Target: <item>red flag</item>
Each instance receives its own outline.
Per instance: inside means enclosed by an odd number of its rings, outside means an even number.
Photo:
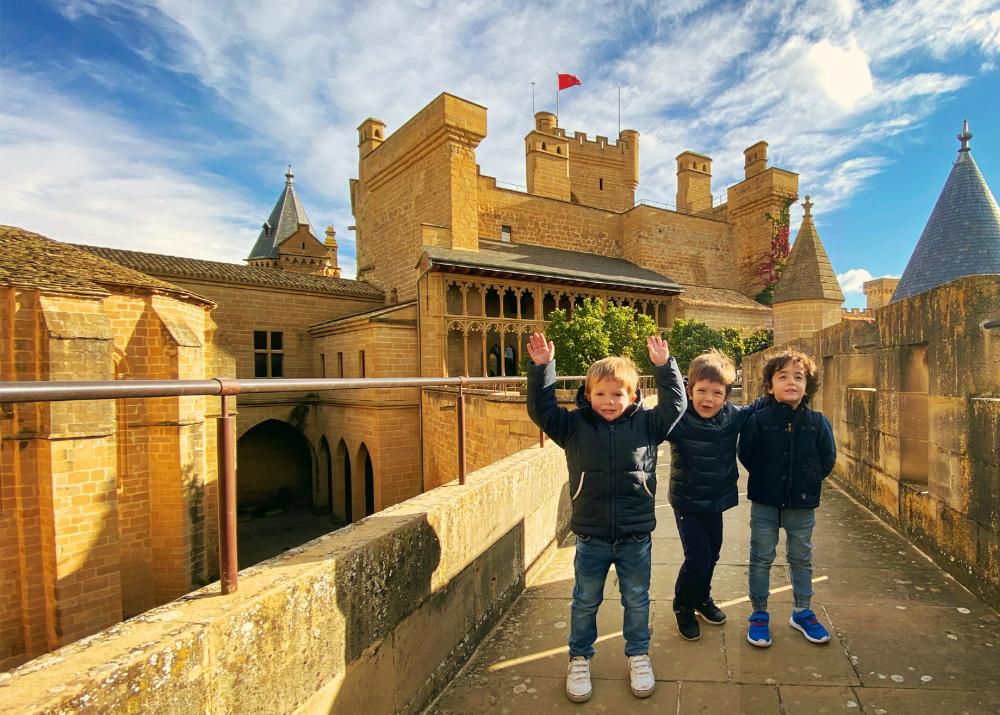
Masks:
[[[563,90],[583,83],[575,76],[570,74],[560,73],[557,74],[558,84],[558,90]]]

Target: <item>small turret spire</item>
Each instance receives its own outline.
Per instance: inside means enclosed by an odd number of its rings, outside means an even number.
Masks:
[[[287,173],[285,174],[286,180],[286,185],[290,186],[293,183],[294,175],[291,170],[291,165],[289,163]]]
[[[957,137],[961,143],[961,146],[958,152],[970,152],[969,141],[972,139],[973,135],[969,130],[968,120],[966,118],[963,122],[963,131]]]

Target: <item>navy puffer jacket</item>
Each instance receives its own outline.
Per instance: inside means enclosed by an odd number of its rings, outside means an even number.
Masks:
[[[668,436],[671,448],[669,501],[676,511],[687,514],[720,513],[738,505],[737,439],[742,428],[754,409],[763,403],[759,400],[748,407],[739,407],[728,400],[713,418],[701,418],[690,404],[678,423]]]
[[[667,364],[655,370],[658,392],[658,405],[652,409],[643,407],[641,392],[620,417],[609,422],[593,410],[584,396],[582,385],[577,396],[577,410],[571,411],[559,406],[555,394],[556,376],[554,360],[542,366],[529,365],[527,404],[530,418],[565,450],[569,473],[569,487],[572,504],[571,528],[575,534],[616,541],[626,536],[646,534],[656,528],[655,507],[657,450],[684,411],[687,401],[681,377],[675,360],[671,357]]]
[[[769,397],[767,405],[748,419],[741,433],[739,448],[739,459],[749,471],[748,497],[751,501],[777,507],[816,508],[819,504],[822,481],[832,470],[836,461],[836,446],[831,425],[823,413],[810,409],[804,401],[795,409]]]

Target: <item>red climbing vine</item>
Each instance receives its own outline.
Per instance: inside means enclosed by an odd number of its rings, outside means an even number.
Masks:
[[[782,198],[782,205],[776,216],[769,212],[765,214],[772,224],[771,239],[769,250],[756,265],[752,267],[751,277],[764,283],[764,287],[754,298],[759,302],[766,305],[770,305],[772,300],[774,287],[781,273],[790,252],[790,208],[799,198],[793,194]]]

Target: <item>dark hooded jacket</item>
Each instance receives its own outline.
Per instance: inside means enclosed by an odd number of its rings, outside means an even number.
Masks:
[[[703,514],[720,513],[738,505],[737,439],[742,428],[754,410],[763,405],[763,400],[757,400],[749,406],[737,406],[727,400],[719,412],[712,418],[702,418],[690,403],[677,425],[668,436],[671,448],[669,500],[675,510],[683,514]]]
[[[667,364],[655,369],[658,392],[658,405],[652,409],[643,407],[641,391],[621,416],[609,422],[593,410],[581,386],[577,395],[577,410],[570,411],[558,405],[555,394],[556,376],[554,360],[542,366],[528,365],[528,416],[566,452],[572,508],[571,530],[578,535],[593,536],[613,541],[629,536],[650,533],[656,525],[655,507],[657,450],[684,411],[687,401],[681,377],[675,360],[671,357]]]
[[[819,504],[822,480],[832,471],[836,461],[836,446],[831,425],[823,414],[809,408],[806,399],[795,409],[768,396],[766,407],[755,412],[747,421],[740,434],[739,459],[749,471],[748,497],[751,501],[777,507],[816,508]]]

